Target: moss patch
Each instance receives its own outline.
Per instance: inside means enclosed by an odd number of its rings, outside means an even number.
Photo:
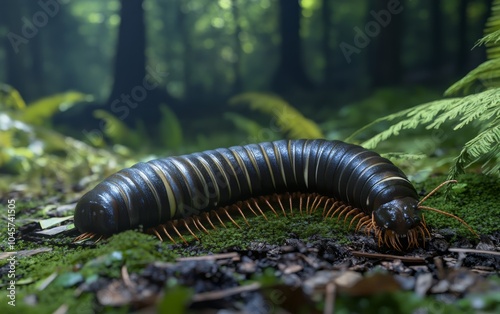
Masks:
[[[475,231],[481,235],[487,235],[499,230],[500,218],[500,183],[497,178],[480,174],[464,174],[458,178],[459,183],[455,184],[451,187],[449,196],[445,198],[445,187],[426,201],[424,205],[432,207],[457,215],[468,223]],[[434,212],[423,211],[426,221],[430,227],[441,229],[450,229],[458,235],[473,238],[473,235],[461,223],[454,219]],[[422,190],[428,193],[447,178],[443,175],[430,178],[422,184],[416,184],[417,190]]]
[[[261,216],[248,218],[249,227],[241,217],[235,221],[242,227],[239,229],[231,223],[226,223],[227,228],[222,227],[212,231],[207,235],[202,235],[200,239],[203,247],[208,250],[218,251],[230,247],[247,248],[252,241],[264,242],[270,244],[282,244],[286,239],[295,237],[304,239],[314,235],[319,235],[332,238],[345,240],[345,234],[349,232],[346,224],[337,221],[337,218],[324,220],[321,215],[321,207],[313,215],[301,214],[297,211],[293,216],[290,215],[277,217],[269,213],[266,213],[268,220]]]

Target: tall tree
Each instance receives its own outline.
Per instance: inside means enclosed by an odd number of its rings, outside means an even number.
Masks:
[[[241,69],[241,59],[243,54],[242,49],[241,35],[242,31],[240,20],[240,12],[238,0],[232,0],[232,12],[235,25],[234,30],[234,48],[235,60],[233,60],[233,65],[234,81],[232,89],[234,94],[241,92],[243,88],[242,76]]]
[[[146,73],[146,58],[145,53],[146,45],[143,0],[121,0],[120,21],[115,59],[114,76],[114,80],[109,101],[111,102],[116,99],[120,98],[122,94],[130,94],[131,90],[137,85],[141,85]]]
[[[323,80],[323,84],[327,87],[331,85],[333,81],[334,67],[334,63],[333,52],[331,47],[332,27],[331,14],[332,16],[331,5],[331,0],[322,0],[322,23],[323,27],[322,42],[322,46],[323,54],[325,61]]]
[[[404,1],[380,0],[370,1],[370,6],[365,25],[363,31],[366,39],[369,43],[369,72],[372,87],[396,85],[401,81],[402,73],[402,64],[401,60],[403,25]]]
[[[430,0],[430,21],[429,25],[431,52],[430,56],[429,65],[435,77],[440,77],[441,72],[444,61],[444,48],[443,27],[442,0]]]
[[[457,32],[458,38],[457,45],[456,74],[461,77],[467,70],[468,57],[470,48],[468,42],[467,31],[468,27],[467,18],[467,12],[469,0],[459,0],[458,7],[458,19]]]
[[[6,56],[6,81],[20,92],[23,97],[28,101],[41,97],[45,94],[45,81],[43,78],[43,46],[44,44],[42,27],[48,23],[48,19],[40,20],[34,18],[35,14],[41,9],[36,2],[25,2],[15,3],[12,1],[2,1],[0,8],[0,19],[8,31],[3,40],[4,48]]]
[[[115,57],[114,80],[111,92],[107,102],[113,114],[130,124],[138,120],[148,121],[149,127],[159,120],[159,104],[164,103],[175,107],[176,101],[163,89],[158,88],[162,77],[167,75],[153,65],[147,72],[146,63],[146,41],[143,0],[121,0],[121,7],[120,14],[121,20],[119,28],[118,39]]]
[[[312,83],[307,76],[303,66],[302,53],[302,44],[300,34],[300,22],[302,9],[299,0],[278,0],[279,10],[279,32],[281,36],[281,41],[279,50],[280,60],[278,67],[274,75],[272,83],[273,89],[280,92],[296,87],[307,88],[311,87]]]

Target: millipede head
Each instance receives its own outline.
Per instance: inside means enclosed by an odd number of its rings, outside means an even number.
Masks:
[[[417,227],[421,221],[420,211],[418,209],[418,202],[415,198],[408,197],[396,199],[382,205],[373,212],[373,219],[377,226],[383,230],[389,230],[399,235],[406,235],[412,229]]]

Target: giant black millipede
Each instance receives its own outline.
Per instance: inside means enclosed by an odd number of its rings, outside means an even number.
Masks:
[[[170,232],[174,232],[186,243],[179,229],[185,229],[198,239],[189,226],[208,233],[205,224],[215,228],[212,219],[216,218],[223,226],[223,214],[239,227],[229,212],[239,213],[248,225],[244,212],[248,210],[267,219],[261,207],[270,208],[277,216],[280,209],[285,216],[295,208],[310,213],[322,206],[324,217],[351,217],[350,225],[357,221],[355,229],[374,233],[379,245],[383,244],[401,251],[401,238],[406,238],[409,247],[419,246],[418,239],[430,234],[420,210],[424,209],[438,212],[456,218],[474,232],[463,220],[454,215],[420,204],[448,181],[443,183],[420,201],[414,187],[401,170],[388,160],[376,153],[342,141],[314,140],[286,140],[211,150],[203,152],[142,162],[113,174],[82,197],[76,207],[74,219],[76,228],[82,233],[76,240],[105,236],[141,226],[148,228],[160,238],[162,233],[175,243]]]

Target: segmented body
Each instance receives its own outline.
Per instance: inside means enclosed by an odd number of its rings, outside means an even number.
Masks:
[[[252,204],[252,200],[271,200],[268,195],[278,195],[277,200],[281,203],[284,196],[298,191],[304,195],[316,194],[317,206],[337,206],[324,213],[334,213],[340,205],[350,209],[343,214],[354,214],[360,221],[358,228],[364,226],[374,231],[379,240],[395,247],[399,247],[399,235],[409,235],[412,245],[417,245],[416,236],[428,232],[418,213],[418,194],[403,172],[391,162],[374,152],[353,144],[318,139],[314,140],[286,140],[211,150],[192,154],[149,161],[120,171],[112,175],[82,197],[77,206],[75,214],[75,224],[78,230],[88,236],[107,235],[142,226],[146,228],[158,226],[176,220],[184,220],[204,214],[243,201]],[[199,221],[193,220],[196,228],[200,227]]]

